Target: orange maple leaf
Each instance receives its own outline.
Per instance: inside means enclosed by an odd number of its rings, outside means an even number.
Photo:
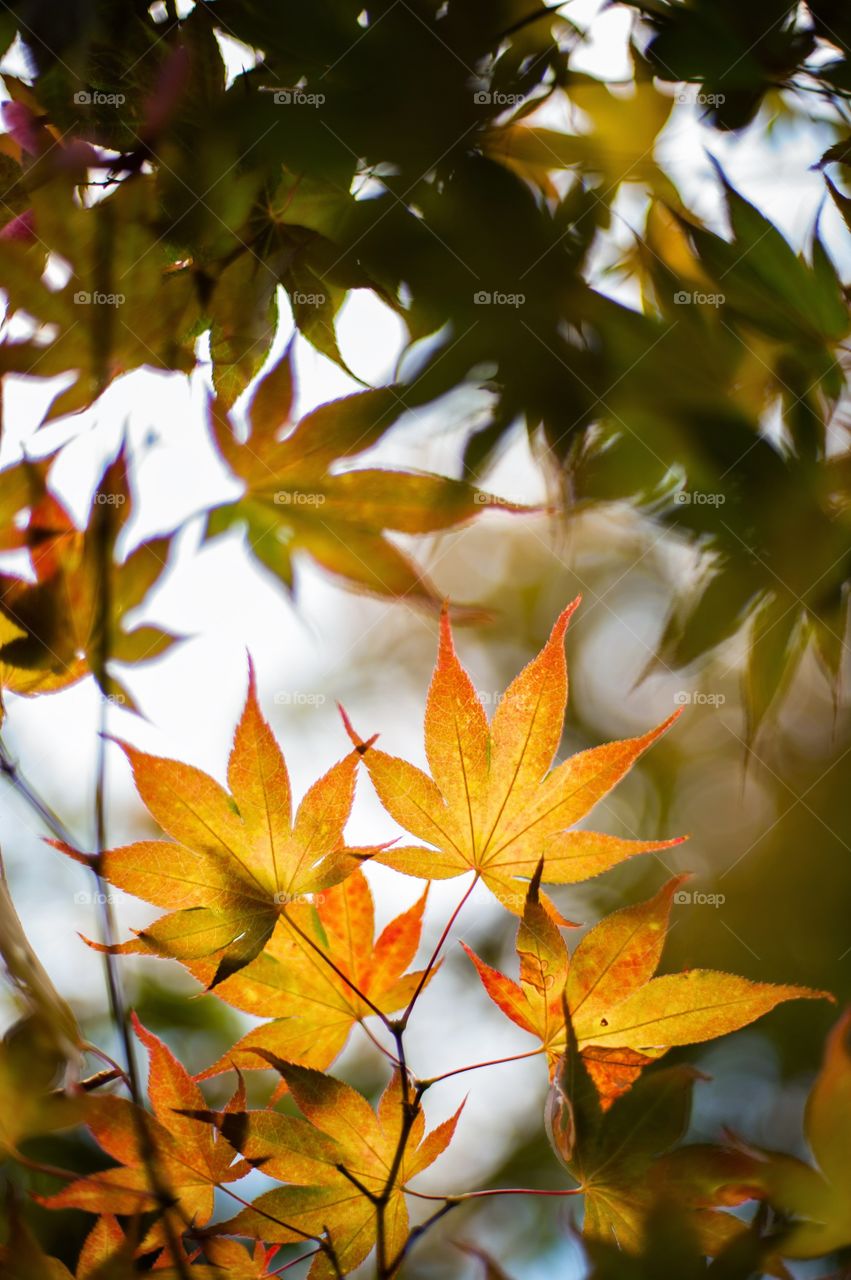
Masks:
[[[228,768],[229,793],[201,770],[179,762],[153,757],[123,743],[139,793],[157,823],[173,842],[144,840],[105,852],[93,859],[57,842],[54,846],[90,867],[94,861],[100,874],[111,883],[163,908],[178,908],[143,930],[139,939],[114,949],[120,951],[151,951],[186,962],[216,956],[210,982],[212,987],[253,960],[269,942],[279,917],[292,903],[339,883],[376,850],[345,847],[343,831],[351,809],[358,755],[352,751],[309,788],[292,818],[291,790],[284,758],[258,704],[252,669],[246,703],[235,737]]]
[[[406,972],[418,948],[427,893],[388,924],[376,940],[373,900],[365,875],[358,869],[342,883],[316,895],[316,905],[296,904],[281,918],[267,947],[255,961],[217,986],[217,996],[247,1013],[275,1019],[249,1031],[237,1044],[197,1078],[205,1079],[237,1066],[242,1071],[266,1067],[255,1051],[262,1048],[290,1061],[321,1068],[328,1066],[344,1047],[353,1025],[378,1010],[389,1015],[406,1006],[421,981],[422,971]],[[214,960],[190,965],[191,971],[205,982]]]
[[[582,751],[552,768],[561,737],[567,696],[567,674],[563,640],[568,621],[580,602],[578,597],[561,613],[543,650],[515,679],[499,702],[490,727],[482,702],[454,650],[448,611],[442,613],[438,659],[429,691],[425,719],[425,745],[431,774],[360,740],[343,712],[347,729],[363,759],[382,804],[397,823],[432,847],[391,846],[377,853],[377,860],[402,872],[430,879],[455,877],[472,870],[507,908],[521,915],[528,880],[543,857],[543,882],[568,885],[592,877],[636,854],[671,847],[681,840],[630,840],[583,830],[569,831],[614,786],[640,756],[677,718],[679,711],[645,735]]]
[[[252,1165],[262,1167],[264,1173],[289,1185],[263,1194],[250,1207],[211,1229],[217,1234],[251,1236],[272,1243],[294,1243],[307,1239],[324,1240],[332,1246],[339,1270],[335,1272],[325,1254],[317,1254],[309,1273],[310,1280],[331,1280],[336,1274],[349,1274],[369,1255],[377,1239],[377,1208],[374,1197],[385,1195],[383,1245],[389,1259],[397,1257],[408,1237],[408,1217],[403,1188],[407,1182],[433,1163],[451,1142],[463,1106],[450,1118],[426,1134],[424,1113],[419,1108],[402,1143],[404,1114],[401,1078],[396,1072],[379,1100],[377,1114],[362,1095],[341,1081],[317,1071],[268,1056],[268,1062],[279,1070],[304,1118],[267,1110],[236,1114],[197,1112],[195,1118],[213,1123]]]
[[[116,1163],[115,1167],[81,1177],[54,1194],[36,1197],[44,1207],[61,1209],[72,1208],[98,1214],[133,1216],[162,1209],[162,1195],[165,1191],[175,1202],[169,1210],[177,1237],[191,1224],[204,1225],[212,1214],[216,1186],[242,1178],[250,1169],[226,1139],[212,1130],[201,1128],[182,1113],[207,1106],[202,1093],[180,1062],[160,1039],[144,1028],[134,1014],[134,1031],[149,1053],[148,1093],[154,1115],[138,1109],[130,1100],[116,1096],[91,1097],[86,1100],[84,1119],[96,1141]],[[168,1237],[160,1218],[140,1243],[142,1252],[166,1244]],[[245,1093],[241,1082],[227,1109],[245,1110]]]
[[[519,983],[489,966],[462,943],[490,997],[514,1024],[540,1039],[553,1072],[567,1049],[566,1010],[570,1017],[578,1047],[606,1106],[628,1089],[645,1065],[674,1047],[713,1039],[745,1026],[783,1002],[793,999],[833,998],[829,993],[804,987],[756,982],[732,974],[700,969],[654,977],[662,956],[673,895],[685,876],[674,876],[652,898],[608,915],[587,933],[570,957],[561,932],[539,900],[537,876],[532,880],[517,937],[520,972]]]

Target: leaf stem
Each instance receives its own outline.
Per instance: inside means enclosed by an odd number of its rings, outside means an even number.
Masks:
[[[408,1237],[399,1252],[390,1264],[388,1276],[392,1277],[396,1272],[416,1242],[435,1224],[457,1206],[457,1200],[447,1200],[443,1205],[409,1233]]]
[[[363,1019],[359,1019],[359,1024],[369,1039],[373,1044],[391,1063],[396,1068],[401,1068],[401,1063],[398,1058],[379,1041]]]
[[[326,963],[332,970],[367,1006],[382,1022],[392,1034],[393,1029],[390,1019],[367,997],[345,973],[309,935],[297,925],[287,913],[287,907],[283,908],[282,916],[297,935],[311,947]]]
[[[456,1195],[446,1196],[435,1195],[418,1192],[406,1187],[405,1193],[423,1200],[438,1202],[446,1202],[454,1205],[468,1200],[509,1195],[527,1195],[543,1197],[569,1197],[583,1194],[583,1188],[557,1189],[546,1189],[517,1187],[507,1188],[496,1188],[460,1193]]]
[[[296,1258],[292,1259],[280,1267],[268,1273],[270,1277],[280,1275],[301,1263],[310,1259],[323,1251],[320,1247],[308,1253],[303,1254]]]
[[[420,1081],[420,1088],[424,1090],[435,1084],[457,1075],[471,1071],[518,1061],[538,1056],[546,1051],[542,1045],[540,1048],[514,1055],[475,1063],[448,1071],[435,1077]]]
[[[71,833],[58,816],[36,791],[19,769],[18,765],[11,756],[0,734],[0,771],[7,779],[10,785],[38,816],[47,828],[61,842],[77,848],[77,843]]]
[[[338,1280],[345,1280],[328,1231],[326,1227],[327,1240],[307,1232],[270,1214],[221,1183],[216,1183],[218,1189],[246,1208],[277,1225],[305,1239],[314,1241],[318,1247],[316,1252],[322,1252],[327,1256]],[[292,1265],[304,1259],[297,1259],[288,1265]],[[310,1254],[305,1256],[314,1256]]]
[[[449,919],[426,966],[421,975],[416,988],[402,1017],[396,1025],[404,1031],[414,1007],[428,980],[452,928],[460,913],[477,884],[480,877],[480,871],[476,870],[473,880],[466,890]]]

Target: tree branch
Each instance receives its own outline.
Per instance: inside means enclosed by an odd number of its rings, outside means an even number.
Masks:
[[[402,1017],[396,1025],[404,1031],[417,1000],[422,992],[439,957],[441,951],[454,924],[464,906],[477,884],[480,877],[478,869],[471,883],[465,892],[449,919],[427,964],[422,973],[416,988]]]

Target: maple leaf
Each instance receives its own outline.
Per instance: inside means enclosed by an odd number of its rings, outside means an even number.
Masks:
[[[36,1197],[46,1208],[74,1208],[97,1214],[136,1215],[162,1208],[162,1191],[173,1197],[174,1205],[166,1211],[173,1219],[174,1235],[179,1236],[188,1224],[204,1225],[212,1215],[215,1187],[242,1178],[250,1169],[220,1133],[201,1129],[182,1113],[207,1106],[200,1089],[171,1051],[133,1016],[134,1030],[149,1055],[148,1092],[153,1114],[143,1112],[129,1100],[115,1096],[89,1097],[83,1118],[96,1141],[116,1163],[115,1167],[81,1177],[52,1195]],[[162,1220],[155,1223],[139,1246],[142,1251],[165,1245],[167,1237]],[[228,1106],[241,1112],[245,1105],[244,1089],[241,1084]]]
[[[134,1264],[135,1247],[132,1239],[126,1236],[114,1215],[104,1214],[99,1217],[84,1240],[73,1276],[63,1262],[45,1255],[26,1224],[17,1213],[13,1213],[8,1245],[0,1245],[0,1260],[5,1280],[126,1280],[141,1273]],[[277,1247],[266,1249],[259,1242],[250,1255],[241,1245],[226,1239],[212,1239],[205,1242],[204,1252],[211,1265],[193,1265],[190,1274],[193,1280],[264,1280],[275,1273],[269,1269]],[[147,1273],[156,1274],[158,1280],[185,1280],[188,1265],[201,1251],[196,1249],[192,1256],[182,1255],[183,1267],[175,1266],[167,1250],[163,1250]]]
[[[268,1110],[236,1114],[198,1112],[195,1117],[215,1124],[248,1161],[269,1176],[290,1185],[262,1194],[252,1206],[211,1229],[216,1233],[254,1237],[280,1244],[323,1239],[332,1247],[340,1273],[348,1274],[370,1254],[377,1237],[376,1205],[370,1197],[386,1195],[383,1238],[387,1259],[396,1259],[408,1236],[408,1218],[403,1189],[407,1182],[433,1163],[451,1141],[462,1109],[427,1134],[422,1110],[417,1110],[397,1165],[397,1151],[403,1138],[403,1096],[400,1076],[396,1072],[382,1095],[375,1113],[363,1096],[343,1082],[312,1069],[286,1062],[266,1053],[267,1061],[281,1073],[304,1119]],[[310,1280],[330,1280],[336,1273],[324,1252],[316,1256],[309,1272]]]
[[[567,1011],[586,1067],[596,1082],[604,1107],[629,1088],[643,1067],[672,1047],[709,1040],[739,1029],[786,1000],[833,998],[829,993],[803,987],[754,982],[732,974],[696,969],[654,978],[662,954],[673,895],[685,877],[675,875],[651,899],[607,915],[579,942],[571,959],[559,929],[539,900],[537,874],[531,883],[517,937],[521,976],[518,983],[489,966],[465,946],[489,996],[515,1024],[541,1040],[552,1069],[567,1047]]]
[[[266,1067],[255,1051],[263,1048],[286,1060],[321,1068],[327,1067],[344,1047],[353,1025],[378,1010],[389,1015],[407,1006],[422,978],[422,971],[405,972],[415,955],[419,942],[427,893],[388,924],[375,939],[374,905],[367,879],[359,868],[340,884],[316,895],[315,906],[297,903],[279,921],[267,947],[256,960],[217,986],[217,996],[247,1013],[275,1019],[249,1031],[232,1049],[196,1078],[205,1079],[237,1066],[242,1071]],[[202,961],[189,967],[203,981],[209,981],[209,964]]]
[[[118,183],[104,200],[82,204],[70,172],[52,174],[49,182],[43,169],[40,180],[30,185],[37,244],[0,241],[0,267],[11,310],[23,310],[40,325],[39,339],[0,342],[0,368],[44,379],[73,372],[73,380],[56,394],[43,420],[47,422],[88,408],[114,378],[143,366],[190,372],[195,364],[193,329],[201,319],[192,270],[163,267],[158,249],[161,237],[155,229],[161,205],[154,176],[137,175],[132,182]],[[48,253],[59,257],[72,268],[60,288],[45,282],[45,264]],[[69,159],[80,179],[94,155],[87,146]],[[42,105],[32,102],[41,119]]]
[[[293,556],[302,551],[348,584],[381,595],[437,604],[439,597],[423,571],[387,537],[386,533],[423,534],[441,531],[469,521],[487,507],[519,512],[526,509],[495,498],[463,482],[427,473],[371,468],[342,471],[338,468],[376,443],[406,408],[394,387],[362,391],[316,408],[292,425],[295,384],[290,348],[260,383],[248,408],[249,436],[240,444],[223,407],[214,400],[210,403],[210,426],[222,457],[246,489],[240,500],[216,508],[207,516],[206,537],[211,538],[237,525],[246,527],[251,551],[265,568],[291,588],[294,583]]]
[[[753,1179],[767,1198],[791,1218],[791,1226],[781,1245],[782,1255],[792,1258],[816,1258],[851,1245],[851,1036],[851,1011],[847,1011],[833,1029],[828,1039],[823,1064],[807,1100],[804,1123],[805,1133],[816,1166],[785,1153],[756,1149],[753,1153],[757,1158]]]
[[[7,1242],[0,1246],[0,1262],[3,1276],[8,1280],[75,1280],[68,1268],[59,1259],[47,1257],[27,1224],[13,1206],[9,1219]]]
[[[671,847],[681,840],[652,841],[629,840],[587,831],[568,831],[614,786],[640,756],[676,719],[679,711],[645,735],[580,752],[552,769],[561,737],[567,694],[564,636],[568,621],[580,602],[578,597],[561,613],[543,650],[516,678],[500,700],[489,727],[482,702],[455,652],[448,612],[442,612],[438,658],[429,690],[425,718],[425,746],[431,774],[362,742],[346,719],[347,729],[361,754],[382,804],[398,824],[433,847],[393,847],[376,855],[379,861],[409,875],[447,879],[471,871],[516,915],[522,912],[526,887],[518,878],[530,879],[542,857],[544,883],[571,884],[592,877],[636,854]]]
[[[647,1217],[642,1248],[640,1254],[625,1254],[614,1241],[586,1238],[582,1244],[593,1267],[588,1280],[657,1280],[664,1276],[675,1276],[677,1280],[752,1280],[758,1275],[768,1274],[790,1280],[789,1273],[772,1251],[775,1242],[761,1234],[759,1221],[747,1228],[725,1215],[715,1215],[718,1221],[730,1221],[733,1229],[725,1228],[730,1237],[715,1250],[713,1259],[707,1268],[705,1244],[686,1210],[674,1200],[662,1199],[652,1207]]]
[[[721,1148],[703,1147],[700,1160],[688,1167],[672,1162],[684,1149],[676,1147],[688,1127],[694,1083],[704,1077],[688,1065],[658,1069],[641,1078],[635,1086],[604,1110],[571,1028],[568,1024],[568,1047],[551,1088],[547,1106],[547,1129],[554,1150],[584,1193],[584,1235],[592,1241],[616,1242],[618,1249],[631,1254],[640,1253],[648,1239],[646,1222],[661,1201],[680,1212],[689,1207],[688,1221],[704,1254],[718,1255],[747,1232],[747,1223],[723,1211],[753,1197],[747,1182],[751,1162],[744,1158],[725,1164],[724,1175],[709,1192],[703,1164],[712,1167],[718,1156],[728,1155]],[[787,1276],[778,1260],[763,1265],[770,1275]]]
[[[105,469],[95,490],[85,530],[79,530],[59,500],[47,488],[44,464],[21,463],[14,503],[24,522],[2,546],[21,546],[29,550],[33,579],[0,573],[0,684],[16,693],[33,694],[64,688],[91,672],[103,693],[129,709],[136,709],[131,696],[111,671],[111,662],[134,664],[158,657],[175,643],[176,637],[157,627],[142,624],[127,632],[122,625],[125,615],[140,606],[165,569],[172,538],[154,538],[139,545],[121,561],[116,560],[115,545],[129,518],[132,507],[124,448]]]
[[[5,1029],[0,1045],[0,1149],[16,1157],[24,1140],[77,1124],[83,1099],[72,1092],[77,1077],[84,1038],[68,1003],[56,990],[27,937],[14,904],[0,858],[0,956],[9,988],[13,991],[22,1016]],[[61,1070],[65,1072],[69,1091],[50,1089]]]
[[[282,913],[304,896],[325,890],[342,880],[375,850],[345,847],[343,833],[354,795],[357,753],[351,752],[308,789],[293,820],[290,783],[283,755],[259,708],[254,673],[250,668],[248,697],[236,732],[228,766],[229,793],[213,779],[193,766],[151,756],[123,743],[140,797],[171,842],[145,840],[104,852],[95,859],[58,843],[55,847],[91,867],[116,886],[163,908],[177,908],[142,931],[141,939],[115,948],[122,952],[148,950],[183,962],[216,956],[211,987],[254,960],[267,944]]]

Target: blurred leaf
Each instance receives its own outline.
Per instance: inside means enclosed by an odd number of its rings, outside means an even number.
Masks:
[[[817,1167],[789,1155],[775,1152],[761,1152],[756,1177],[763,1191],[776,1207],[791,1217],[790,1229],[782,1248],[783,1255],[792,1258],[821,1257],[851,1244],[851,1170],[848,1163],[851,1146],[851,1051],[849,1047],[851,1013],[845,1013],[833,1030],[828,1040],[823,1065],[808,1098],[804,1121],[806,1137]]]
[[[288,586],[293,586],[293,556],[302,551],[349,584],[383,596],[410,598],[413,602],[437,603],[436,590],[415,563],[385,535],[388,531],[412,534],[436,532],[468,521],[487,507],[523,510],[460,481],[399,470],[362,469],[339,472],[336,465],[364,452],[390,428],[407,407],[394,387],[364,391],[318,407],[292,426],[288,420],[293,398],[292,356],[288,348],[281,363],[266,376],[285,389],[276,413],[273,393],[262,381],[257,391],[258,413],[249,407],[250,435],[240,444],[218,401],[210,403],[210,426],[223,458],[247,488],[239,501],[212,510],[207,521],[208,539],[235,525],[246,527],[251,549],[259,561]]]
[[[171,1238],[178,1238],[188,1223],[204,1226],[213,1210],[214,1187],[225,1181],[237,1181],[249,1171],[226,1140],[185,1118],[180,1111],[205,1106],[204,1096],[166,1046],[135,1019],[133,1029],[149,1055],[148,1091],[153,1110],[153,1117],[118,1096],[87,1097],[83,1117],[97,1143],[118,1163],[114,1167],[76,1179],[52,1195],[36,1197],[41,1204],[50,1209],[76,1208],[91,1212],[133,1217],[156,1209],[159,1215],[138,1248],[144,1253],[168,1243],[170,1233],[163,1222],[162,1188],[169,1197],[167,1213],[172,1220]],[[244,1106],[244,1092],[238,1091],[231,1103],[236,1107]]]
[[[136,709],[131,696],[112,672],[112,661],[135,664],[161,655],[177,639],[159,628],[141,627],[128,632],[123,625],[125,614],[140,606],[165,569],[172,536],[152,539],[136,547],[123,561],[116,558],[116,543],[129,518],[132,503],[124,448],[105,469],[93,495],[85,529],[78,530],[59,500],[47,488],[44,466],[29,464],[16,469],[17,479],[26,479],[27,494],[18,486],[15,500],[22,503],[18,531],[9,543],[26,546],[36,579],[0,574],[0,684],[16,693],[32,694],[66,687],[90,673],[95,677],[103,696],[130,710]]]

